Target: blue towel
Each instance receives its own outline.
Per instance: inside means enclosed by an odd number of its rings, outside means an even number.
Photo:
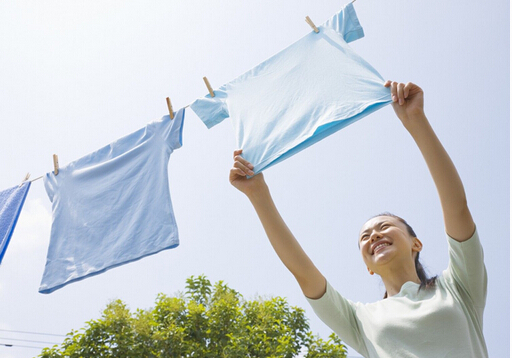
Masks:
[[[26,182],[21,185],[10,188],[0,192],[0,263],[1,263],[6,250],[9,243],[28,192],[30,187],[31,182]]]

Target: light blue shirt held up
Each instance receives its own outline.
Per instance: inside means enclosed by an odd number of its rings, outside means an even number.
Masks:
[[[52,204],[52,226],[46,264],[39,292],[50,293],[68,284],[102,272],[106,270],[179,245],[178,232],[172,206],[168,181],[168,162],[172,152],[181,147],[184,109],[180,109],[173,120],[168,116],[150,123],[145,127],[59,169],[58,175],[49,172],[44,179],[45,187]]]
[[[374,68],[351,49],[347,43],[365,36],[352,4],[348,5],[319,27],[319,33],[312,32],[249,71],[214,91],[215,97],[208,95],[193,102],[191,108],[209,128],[230,117],[235,130],[237,147],[243,150],[243,156],[255,166],[254,172],[257,173],[297,153],[322,139],[390,103],[391,99],[390,90],[384,87],[384,80]]]

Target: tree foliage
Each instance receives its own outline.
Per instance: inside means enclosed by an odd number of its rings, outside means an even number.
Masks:
[[[186,292],[175,297],[159,294],[152,309],[133,312],[120,300],[110,302],[99,319],[86,322],[86,327],[69,333],[61,345],[50,348],[45,348],[39,356],[44,358],[77,357],[164,357],[168,358],[181,357],[205,358],[210,357],[252,357],[271,358],[275,357],[338,358],[346,358],[346,348],[333,333],[326,342],[311,333],[303,310],[296,307],[290,307],[284,298],[276,297],[268,299],[244,300],[240,294],[220,281],[213,286],[205,276],[192,277],[187,279]]]

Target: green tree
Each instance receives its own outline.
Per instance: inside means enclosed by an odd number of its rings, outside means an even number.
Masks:
[[[296,307],[290,307],[284,298],[276,297],[268,299],[244,300],[240,294],[220,281],[213,286],[205,276],[187,278],[186,292],[175,297],[158,294],[154,308],[147,310],[139,309],[132,313],[120,299],[109,303],[99,319],[86,322],[86,327],[69,333],[63,343],[50,348],[45,348],[39,356],[44,358],[77,357],[163,357],[167,358],[182,357],[207,358],[216,357],[251,357],[271,358],[275,357],[338,358],[346,358],[346,348],[333,333],[326,342],[311,333],[303,310]]]

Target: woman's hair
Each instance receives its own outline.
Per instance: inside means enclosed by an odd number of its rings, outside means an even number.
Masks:
[[[415,260],[415,268],[418,276],[421,282],[420,286],[418,291],[424,288],[428,289],[434,287],[436,282],[437,276],[431,277],[429,278],[426,273],[425,270],[419,260],[419,253],[418,251]],[[402,218],[389,212],[385,212],[374,216],[370,219],[381,216],[386,216],[396,218],[406,226],[408,233],[411,237],[417,237],[414,231],[410,225]],[[384,295],[384,299],[388,297],[387,290]]]

